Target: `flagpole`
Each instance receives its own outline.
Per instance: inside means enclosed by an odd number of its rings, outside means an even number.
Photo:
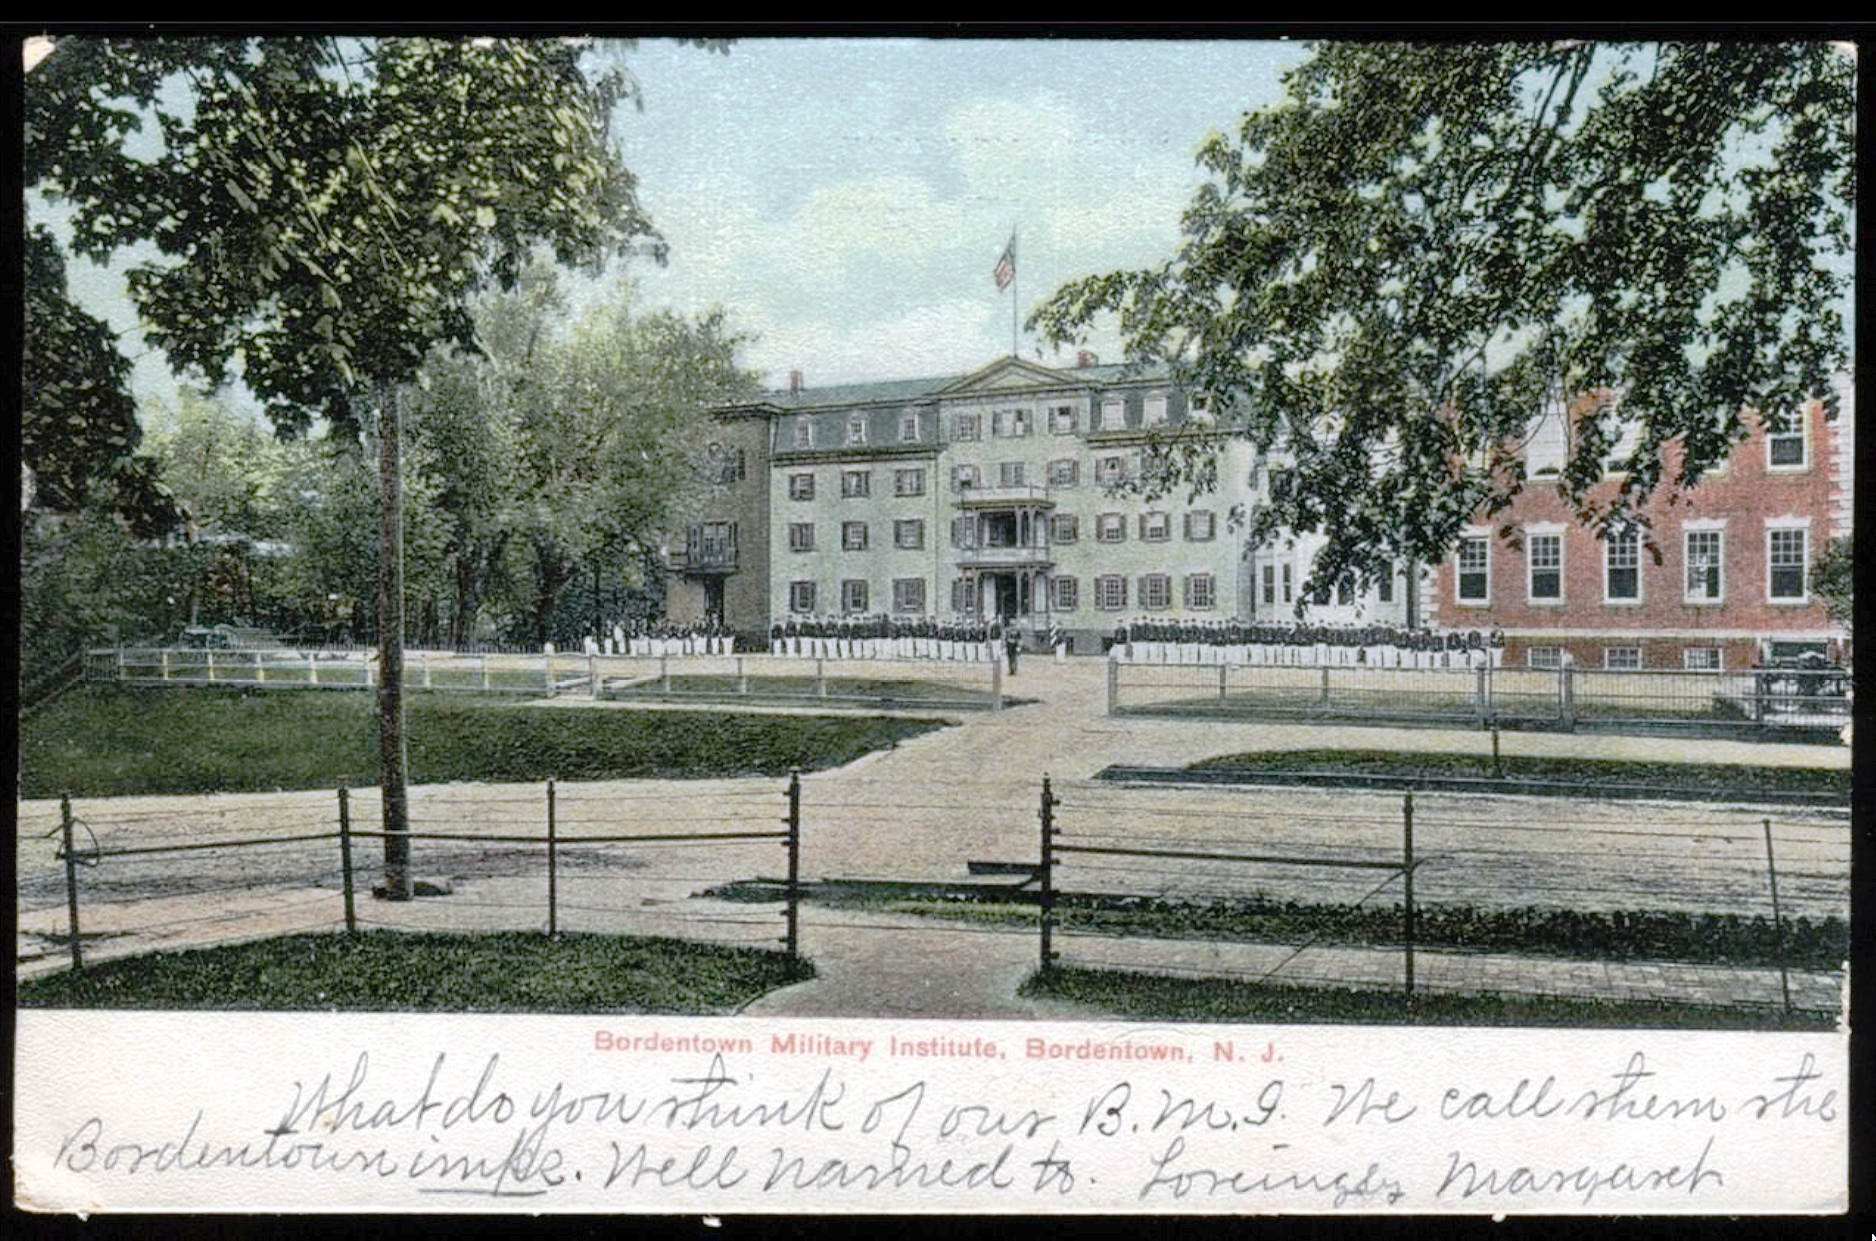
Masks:
[[[1019,301],[1018,266],[1016,253],[1016,230],[1013,224],[1009,245],[1009,250],[1012,261],[1011,291],[1012,295],[1011,309],[1012,325],[1012,358],[1018,357],[1017,310]]]

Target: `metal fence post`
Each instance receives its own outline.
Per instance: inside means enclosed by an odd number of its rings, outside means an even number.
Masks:
[[[1559,670],[1559,714],[1561,727],[1565,731],[1574,731],[1574,699],[1573,668],[1566,663]]]
[[[1320,701],[1325,707],[1330,701],[1330,668],[1325,664],[1320,668],[1321,674]]]
[[[1481,728],[1485,725],[1488,716],[1490,695],[1487,666],[1481,665],[1475,671],[1475,712]]]
[[[997,652],[993,651],[993,657],[990,662],[990,708],[999,712],[1002,708],[1002,685],[1003,667],[1001,657]]]
[[[745,657],[738,655],[736,659],[737,685],[737,695],[745,696],[749,693],[745,662]]]
[[[265,669],[261,651],[257,649],[252,652],[254,663],[254,679],[257,684],[264,683],[265,679]]]
[[[170,678],[170,652],[167,648],[163,648],[160,652],[161,679],[167,682]]]
[[[1403,921],[1406,999],[1409,1004],[1413,1003],[1415,983],[1414,944],[1415,918],[1413,883],[1415,866],[1413,836],[1413,804],[1412,793],[1404,793],[1403,810]]]
[[[557,841],[556,818],[556,791],[554,779],[550,778],[546,784],[547,826],[547,857],[549,913],[548,938],[557,938]]]
[[[1040,892],[1039,896],[1040,970],[1044,975],[1052,971],[1057,954],[1052,950],[1052,934],[1054,923],[1053,849],[1052,838],[1054,834],[1053,811],[1056,801],[1052,793],[1050,777],[1045,773],[1041,794],[1039,818],[1040,826],[1039,865]]]
[[[206,663],[206,681],[211,684],[215,681],[215,661],[213,647],[205,649]]]
[[[672,687],[669,668],[669,656],[661,653],[659,657],[659,673],[661,681],[661,692],[667,695],[671,693]]]
[[[800,805],[800,773],[798,769],[791,773],[788,792],[787,838],[785,844],[788,854],[785,919],[785,939],[786,951],[791,960],[799,960],[799,897]]]
[[[1227,664],[1221,662],[1218,666],[1218,699],[1220,703],[1226,702],[1228,697],[1228,674],[1229,668]]]
[[[343,899],[346,931],[348,935],[356,932],[355,895],[349,812],[349,789],[342,785],[338,788],[339,833],[341,854]]]
[[[589,678],[589,697],[596,700],[601,697],[601,681],[597,654],[589,653],[587,657]]]
[[[61,818],[63,849],[68,894],[69,948],[73,970],[82,970],[83,964],[81,947],[76,869],[77,863],[74,851],[74,821],[69,794],[61,794]]]
[[[490,688],[490,673],[486,653],[480,653],[478,657],[481,687],[484,692]]]
[[[1106,714],[1111,717],[1117,714],[1119,691],[1119,659],[1110,657],[1107,664]]]
[[[544,652],[543,658],[544,662],[545,695],[550,698],[554,697],[556,693],[556,685],[553,668],[553,657],[551,653]]]
[[[307,670],[309,686],[318,686],[318,652],[313,652],[307,656]]]
[[[825,676],[825,662],[823,658],[817,657],[815,663],[815,676],[816,696],[824,698],[827,696],[827,688]]]
[[[1763,820],[1769,876],[1774,917],[1775,947],[1778,962],[1785,1012],[1790,1015],[1792,1006],[1779,900],[1770,819]]]

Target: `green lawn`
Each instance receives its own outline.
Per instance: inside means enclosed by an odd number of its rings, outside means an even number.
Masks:
[[[568,934],[555,939],[524,933],[458,935],[378,931],[355,935],[317,934],[122,959],[18,983],[18,1006],[132,1009],[646,1013],[698,1015],[731,1013],[767,991],[814,976],[812,966],[772,951],[647,938]]]
[[[1367,1024],[1489,1026],[1570,1028],[1834,1030],[1837,1014],[1785,1013],[1776,1009],[1731,1008],[1686,1003],[1482,995],[1419,995],[1410,1007],[1401,992],[1279,986],[1216,978],[1178,978],[1125,971],[1061,967],[1031,976],[1021,989],[1023,995],[1061,999],[1092,1006],[1126,1020],[1295,1024]]]
[[[1640,785],[1724,792],[1745,797],[1764,792],[1798,792],[1840,795],[1847,804],[1852,790],[1850,770],[1745,766],[1689,762],[1649,762],[1605,759],[1504,756],[1501,761],[1502,776],[1514,779]],[[1291,750],[1222,755],[1191,764],[1186,770],[1207,772],[1294,773],[1329,776],[1350,774],[1407,780],[1419,777],[1491,778],[1494,774],[1491,755],[1354,750]]]
[[[1422,903],[1416,909],[1415,943],[1424,949],[1506,953],[1561,959],[1612,961],[1668,961],[1747,967],[1833,971],[1851,954],[1849,928],[1841,918],[1785,918],[1777,929],[1763,916],[1661,910],[1587,911],[1529,906],[1505,909]],[[1402,943],[1403,925],[1400,906],[1362,907],[1253,898],[1192,902],[1153,897],[1062,892],[1056,895],[1055,924],[1060,931],[1125,937],[1251,943],[1390,946]],[[833,884],[811,884],[804,895],[815,904],[920,916],[1009,929],[1033,929],[1038,913],[1034,891],[1015,901],[960,896],[952,898],[894,896]],[[775,900],[779,890],[771,883],[737,883],[715,888],[711,894],[725,900]]]
[[[370,694],[191,688],[125,688],[90,686],[73,692],[21,724],[21,795],[28,797],[328,788],[376,781],[375,700]],[[735,714],[724,712],[655,712],[546,707],[504,699],[411,696],[407,703],[411,779],[418,782],[572,780],[784,775],[791,769],[824,770],[945,725],[935,721]]]

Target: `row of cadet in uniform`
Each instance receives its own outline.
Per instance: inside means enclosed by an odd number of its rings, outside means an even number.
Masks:
[[[635,618],[613,623],[609,632],[599,636],[588,635],[584,640],[584,653],[590,655],[669,656],[722,655],[734,653],[736,635],[713,618],[687,623]]]
[[[834,617],[814,616],[792,617],[770,625],[770,652],[775,655],[843,659],[922,659],[973,663],[992,662],[1005,656],[1012,635],[1023,641],[1021,627],[998,618],[958,617],[905,618],[879,614]],[[1064,642],[1058,629],[1041,636],[1045,644]]]
[[[1270,625],[1233,621],[1187,621],[1146,618],[1119,622],[1109,652],[1111,658],[1133,663],[1220,664],[1247,666],[1312,666],[1335,665],[1425,669],[1497,667],[1504,642],[1502,631],[1438,631],[1387,626]]]

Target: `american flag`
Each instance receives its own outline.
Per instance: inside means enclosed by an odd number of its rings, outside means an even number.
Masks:
[[[997,289],[1000,293],[1011,284],[1015,275],[1014,238],[1013,236],[997,263],[993,275]]]

